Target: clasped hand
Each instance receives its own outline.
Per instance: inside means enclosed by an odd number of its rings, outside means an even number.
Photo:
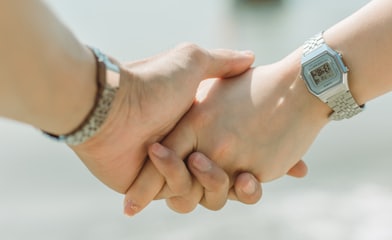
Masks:
[[[92,173],[109,187],[124,194],[134,181],[146,162],[148,146],[155,142],[160,141],[173,129],[176,124],[189,109],[194,101],[197,89],[202,80],[210,78],[226,78],[238,75],[247,70],[254,61],[253,53],[227,50],[216,50],[208,51],[192,44],[184,44],[171,51],[140,61],[121,65],[121,78],[119,83],[119,89],[113,102],[112,107],[105,122],[94,136],[84,143],[72,148]],[[209,171],[209,176],[215,176],[219,179],[228,178],[227,174],[217,167]],[[184,174],[189,174],[187,169],[183,168]],[[182,160],[175,158],[179,163],[183,164]]]
[[[109,187],[121,193],[126,193],[125,202],[125,214],[133,215],[143,209],[151,200],[165,198],[172,209],[179,212],[189,212],[199,203],[210,209],[220,209],[229,197],[245,203],[256,203],[261,196],[261,186],[257,183],[270,180],[288,173],[295,176],[302,176],[306,174],[306,166],[299,160],[323,124],[307,124],[310,119],[300,114],[306,98],[296,98],[298,88],[289,73],[276,75],[277,64],[248,70],[255,59],[252,53],[226,50],[218,50],[208,51],[191,44],[186,44],[166,53],[141,61],[123,65],[119,88],[107,119],[95,136],[84,143],[72,148],[94,175]],[[188,158],[188,167],[183,160]],[[210,79],[201,85],[203,79]]]
[[[203,153],[216,163],[220,168],[224,169],[230,178],[228,185],[236,187],[235,179],[243,173],[251,172],[259,182],[269,181],[288,173],[295,176],[304,176],[306,172],[306,165],[300,160],[320,130],[327,122],[323,115],[318,112],[319,101],[309,94],[303,83],[298,77],[298,68],[283,68],[296,60],[294,55],[286,59],[271,65],[254,68],[239,76],[229,79],[211,79],[202,83],[197,94],[197,100],[190,110],[164,140],[162,144],[175,153],[179,159],[185,159],[193,152],[197,151]],[[151,152],[151,161],[147,161],[143,168],[126,195],[126,211],[131,215],[144,207],[153,199],[166,198],[169,207],[180,212],[187,212],[192,210],[198,202],[212,209],[218,209],[224,205],[228,192],[223,192],[219,195],[211,195],[209,189],[203,190],[203,186],[194,181],[188,191],[177,196],[172,190],[176,182],[190,182],[189,177],[179,176],[174,182],[175,177],[164,170],[159,171],[163,163]],[[196,167],[202,163],[203,157],[193,157],[188,160],[189,169],[194,172]],[[232,196],[240,196],[238,189],[232,189]]]

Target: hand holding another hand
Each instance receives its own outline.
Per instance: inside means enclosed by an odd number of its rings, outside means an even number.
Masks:
[[[252,69],[240,76],[225,80],[215,79],[204,82],[198,92],[198,100],[162,144],[175,152],[180,158],[184,159],[191,153],[195,151],[203,153],[229,174],[231,186],[237,176],[245,171],[254,174],[259,182],[265,182],[282,176],[287,173],[296,176],[302,176],[306,174],[306,167],[301,159],[321,129],[328,121],[327,117],[330,110],[321,102],[308,92],[303,82],[299,77],[299,54],[294,54],[277,63]],[[137,179],[131,187],[126,196],[126,202],[131,201],[142,209],[159,191],[161,196],[168,192],[167,187],[160,189],[165,180],[158,174],[152,163],[147,162]],[[186,212],[193,209],[194,205],[189,199],[196,199],[203,201],[203,195],[201,190],[192,190],[186,195],[169,198],[168,202],[171,207],[181,212]],[[152,185],[142,184],[147,182]],[[161,184],[151,184],[153,182]]]
[[[147,156],[147,148],[152,142],[160,141],[173,129],[176,124],[187,111],[193,103],[197,88],[202,80],[213,77],[222,78],[230,77],[240,74],[249,68],[255,59],[252,53],[227,50],[216,50],[208,51],[191,44],[185,44],[175,49],[154,57],[141,61],[122,65],[119,87],[107,119],[96,134],[86,142],[72,148],[93,174],[109,187],[123,194],[133,182],[143,165]]]

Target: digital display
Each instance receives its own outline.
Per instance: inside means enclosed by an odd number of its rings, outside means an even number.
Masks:
[[[336,75],[334,71],[332,69],[330,63],[327,62],[310,71],[310,73],[314,81],[317,86],[321,83],[335,77]]]

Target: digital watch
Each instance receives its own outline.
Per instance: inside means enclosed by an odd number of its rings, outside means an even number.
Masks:
[[[342,55],[328,46],[323,39],[323,33],[319,33],[305,42],[303,48],[303,54],[301,63],[302,67],[301,76],[305,82],[309,91],[314,95],[327,104],[333,111],[329,117],[332,120],[338,120],[347,119],[363,111],[364,105],[359,106],[353,98],[348,85],[348,79],[347,77],[348,69],[343,62]]]

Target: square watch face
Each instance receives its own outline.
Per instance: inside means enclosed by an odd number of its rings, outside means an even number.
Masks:
[[[332,56],[328,55],[329,54],[324,54],[313,60],[308,62],[303,65],[303,76],[307,82],[309,87],[311,91],[318,95],[329,89],[334,86],[342,82],[342,75],[337,65]]]
[[[329,62],[325,62],[310,71],[310,74],[312,78],[314,83],[318,86],[325,82],[335,78],[337,74],[332,68],[330,63]]]

